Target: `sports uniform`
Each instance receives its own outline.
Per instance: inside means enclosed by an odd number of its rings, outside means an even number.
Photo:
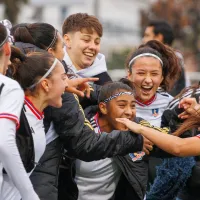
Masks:
[[[143,101],[143,103],[137,100],[137,97],[136,100],[136,116],[139,117],[140,117],[146,120],[151,124],[155,126],[160,127],[161,123],[161,117],[163,113],[166,109],[169,103],[173,98],[172,96],[165,92],[161,90],[158,90],[154,96],[151,99],[144,103]]]
[[[14,199],[18,196],[13,196],[14,193],[9,193],[8,187],[10,187],[10,182],[13,186],[16,185],[15,190],[18,190],[22,196],[22,199],[29,199],[38,200],[38,198],[34,191],[31,183],[22,163],[17,147],[15,138],[16,134],[16,127],[19,127],[19,118],[24,100],[24,94],[22,90],[17,82],[7,77],[0,74],[0,84],[1,88],[0,103],[0,127],[1,131],[0,138],[0,168],[1,166],[0,173],[0,180],[1,178],[0,185],[1,188],[0,193],[0,200]],[[3,174],[3,168],[6,170],[7,174]]]

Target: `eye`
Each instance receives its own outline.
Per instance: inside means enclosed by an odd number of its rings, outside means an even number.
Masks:
[[[124,108],[126,106],[124,104],[120,104],[118,105],[120,108]]]
[[[91,41],[88,39],[83,39],[84,42],[89,43]]]
[[[131,109],[135,109],[135,105],[131,105]]]
[[[95,44],[98,45],[100,44],[100,41],[95,41]]]
[[[136,74],[141,75],[145,75],[145,73],[143,72],[139,72]]]
[[[153,73],[150,75],[154,76],[158,76],[158,73]]]

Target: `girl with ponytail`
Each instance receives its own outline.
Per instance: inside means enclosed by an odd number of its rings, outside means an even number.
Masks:
[[[11,199],[15,199],[16,196],[10,191],[13,194],[8,193],[7,186],[12,185],[21,195],[22,199],[39,200],[39,199],[33,188],[29,178],[25,170],[17,147],[16,139],[16,132],[19,127],[19,120],[21,111],[24,101],[24,95],[23,91],[17,82],[5,76],[10,60],[11,50],[10,45],[8,41],[9,35],[5,27],[0,23],[0,131],[0,189],[0,199],[3,200]],[[3,168],[8,173],[3,175]]]
[[[6,173],[3,174],[3,180],[1,194],[1,199],[10,200],[31,199],[39,199],[35,193],[28,177],[39,162],[40,159],[44,152],[46,145],[45,133],[43,123],[43,110],[50,105],[58,108],[62,106],[62,96],[67,86],[66,80],[67,78],[64,68],[60,61],[50,54],[46,52],[31,53],[27,55],[22,54],[18,49],[12,47],[12,54],[11,58],[13,71],[13,77],[21,86],[25,94],[25,100],[23,99],[24,103],[20,119],[20,126],[16,134],[16,139],[17,145],[22,161],[20,159],[21,166],[19,169],[15,167],[17,163],[13,163],[12,168],[19,180],[22,178],[21,182],[14,182],[10,176],[9,170],[4,166]],[[22,185],[25,181],[26,178],[26,184]],[[14,97],[18,99],[18,96]]]

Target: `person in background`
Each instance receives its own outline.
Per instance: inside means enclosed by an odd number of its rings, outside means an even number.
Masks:
[[[159,20],[161,21],[157,20],[153,21],[153,20],[149,22],[145,30],[144,35],[142,40],[144,44],[145,43],[151,40],[156,40],[162,42],[162,43],[171,47],[174,40],[174,35],[173,30],[169,23],[165,21]],[[181,90],[190,85],[190,83],[185,74],[184,63],[184,59],[182,55],[179,51],[175,51],[176,55],[179,59],[179,65],[180,65],[182,70],[180,78],[177,81],[174,86],[169,92],[172,96],[175,96],[181,92]]]
[[[105,59],[104,55],[100,53],[101,38],[103,35],[103,29],[102,25],[99,21],[95,16],[89,15],[86,13],[77,13],[71,15],[65,19],[62,28],[62,33],[65,44],[64,50],[65,54],[63,59],[70,69],[72,70],[81,77],[97,77],[100,79],[94,84],[102,85],[107,82],[111,82],[111,79],[107,72],[107,68]]]

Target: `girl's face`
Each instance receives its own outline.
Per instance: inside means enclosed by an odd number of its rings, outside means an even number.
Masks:
[[[136,97],[140,99],[143,103],[151,99],[155,94],[162,81],[163,81],[162,68],[161,64],[159,60],[153,57],[141,57],[137,59],[136,59],[132,65],[132,73],[128,72],[128,79],[133,82],[133,83],[135,87]]]
[[[127,128],[122,124],[117,122],[116,119],[117,118],[126,118],[132,120],[135,118],[136,112],[135,103],[135,99],[133,95],[125,94],[122,95],[117,97],[113,99],[107,103],[103,103],[105,106],[106,112],[104,116],[106,119],[110,128],[110,130],[127,130]]]
[[[68,86],[67,81],[68,80],[67,76],[65,72],[65,70],[61,62],[59,60],[54,69],[51,76],[47,79],[45,80],[48,80],[48,105],[59,108],[60,107],[62,106],[62,97],[61,97],[64,92],[66,87]]]

